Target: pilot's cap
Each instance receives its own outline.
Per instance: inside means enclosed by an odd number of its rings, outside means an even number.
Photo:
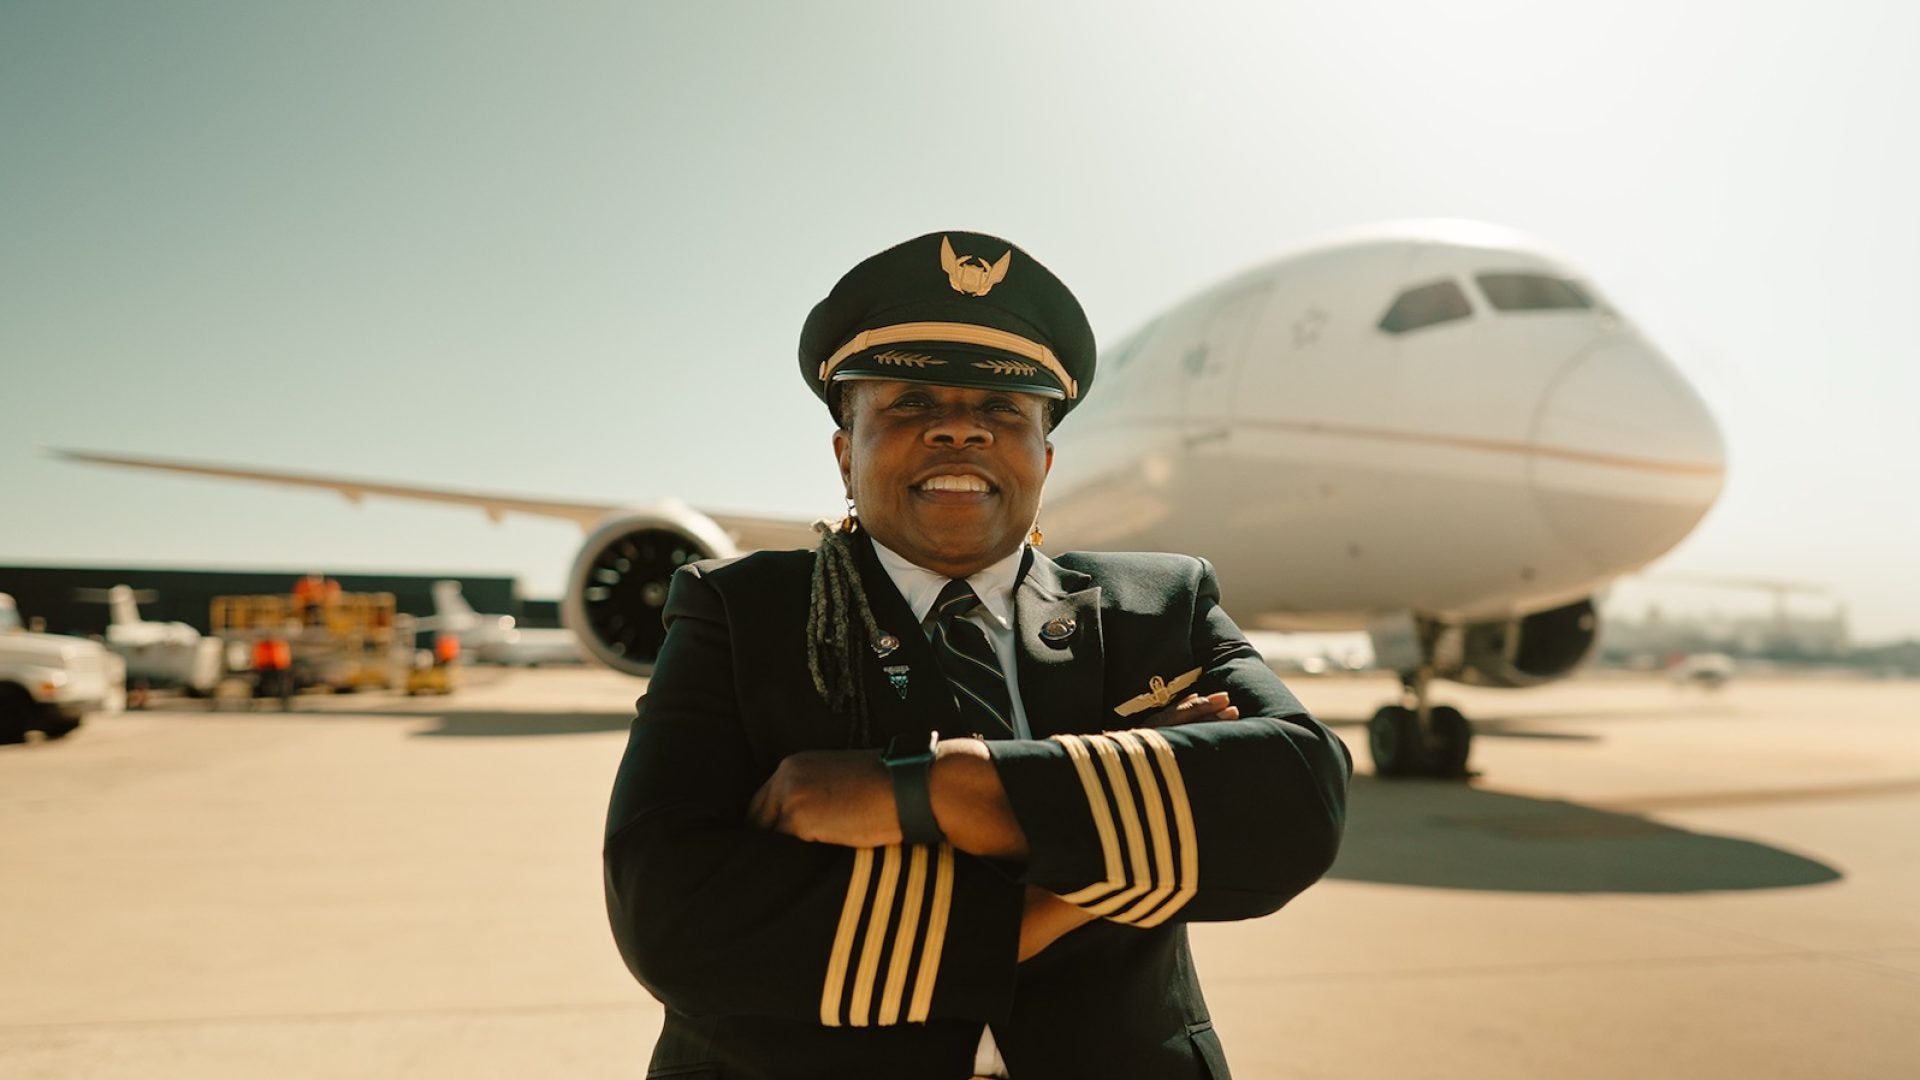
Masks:
[[[1092,330],[1076,297],[1046,267],[1006,240],[978,233],[951,231],[926,234],[867,258],[847,272],[807,317],[799,343],[799,365],[813,391],[835,409],[834,383],[859,379],[906,380],[975,388],[994,388],[1030,393],[1053,399],[1056,420],[1084,398],[1093,380],[1096,350]]]

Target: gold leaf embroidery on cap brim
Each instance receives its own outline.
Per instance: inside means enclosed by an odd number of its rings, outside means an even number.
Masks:
[[[817,377],[823,383],[832,380],[836,368],[852,357],[868,350],[894,344],[935,342],[979,346],[1024,357],[1039,364],[1058,379],[1067,400],[1077,397],[1078,385],[1050,348],[1036,341],[1005,331],[970,323],[936,322],[912,322],[867,329],[856,334],[819,365]]]
[[[924,355],[890,350],[872,355],[873,361],[879,364],[893,366],[907,366],[915,368],[944,365],[947,361]]]
[[[1000,360],[974,362],[973,366],[980,369],[987,370],[1000,375],[1009,375],[1032,376],[1037,374],[1038,369],[1033,365],[1015,361]]]

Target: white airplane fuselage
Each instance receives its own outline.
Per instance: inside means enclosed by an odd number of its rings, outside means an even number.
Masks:
[[[1714,503],[1724,479],[1724,444],[1704,403],[1666,356],[1572,268],[1513,231],[1469,222],[1420,222],[1372,228],[1253,268],[1182,302],[1101,354],[1088,395],[1061,428],[1041,516],[1049,549],[1166,550],[1204,555],[1217,567],[1228,612],[1249,629],[1370,630],[1380,664],[1401,673],[1409,702],[1375,717],[1376,760],[1449,772],[1465,763],[1465,720],[1428,707],[1427,684],[1436,678],[1518,687],[1565,676],[1591,651],[1598,622],[1590,598],[1614,578],[1642,567],[1681,540]],[[206,463],[67,451],[73,460],[331,490],[353,499],[381,495],[572,520],[588,532],[567,578],[562,617],[593,660],[632,674],[646,674],[664,636],[660,616],[673,572],[689,561],[816,542],[805,521],[705,511],[672,499],[646,506],[556,500]],[[490,628],[460,625],[476,644]]]
[[[1582,275],[1505,230],[1462,222],[1384,230],[1277,260],[1204,291],[1101,354],[1094,391],[1062,427],[1041,517],[1050,548],[1173,550],[1206,556],[1219,571],[1227,606],[1244,624],[1269,629],[1360,629],[1382,613],[1411,612],[1453,623],[1511,617],[1577,600],[1665,552],[1686,535],[1718,496],[1724,473],[1724,445],[1704,403],[1663,353],[1584,284]],[[1399,296],[1451,282],[1439,320],[1393,333],[1380,325]],[[1489,286],[1505,304],[1589,304],[1502,310],[1490,301]]]
[[[1250,630],[1369,630],[1378,664],[1400,674],[1404,693],[1368,722],[1375,771],[1381,775],[1465,776],[1472,731],[1459,710],[1429,700],[1434,679],[1517,688],[1565,677],[1591,652],[1598,627],[1593,594],[1676,545],[1711,507],[1724,482],[1724,443],[1704,403],[1666,356],[1572,268],[1510,230],[1461,221],[1379,226],[1249,270],[1183,302],[1100,355],[1089,393],[1060,430],[1041,517],[1049,550],[1167,550],[1206,556],[1217,567],[1226,610]],[[705,511],[671,499],[647,506],[564,501],[205,463],[67,451],[73,460],[331,490],[354,500],[376,494],[564,519],[587,530],[568,577],[561,613],[589,657],[617,670],[646,675],[665,635],[661,615],[673,572],[690,561],[816,542],[804,521]],[[467,608],[462,629],[477,642],[512,630],[505,621],[484,628]]]

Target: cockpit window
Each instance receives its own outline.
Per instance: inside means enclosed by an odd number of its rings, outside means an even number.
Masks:
[[[1476,280],[1489,303],[1498,311],[1522,311],[1568,309],[1591,309],[1596,305],[1587,290],[1574,281],[1529,273],[1484,273],[1476,276]]]
[[[1450,279],[1408,289],[1398,296],[1379,322],[1378,327],[1387,333],[1400,334],[1437,324],[1472,317],[1472,308],[1462,289]]]
[[[1101,357],[1100,366],[1108,371],[1116,371],[1127,366],[1138,354],[1157,324],[1157,320],[1139,330],[1114,348],[1110,357]]]

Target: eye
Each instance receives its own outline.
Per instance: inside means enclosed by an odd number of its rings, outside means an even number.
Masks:
[[[931,399],[926,393],[918,391],[910,391],[901,395],[892,403],[891,408],[924,408],[931,404]]]

